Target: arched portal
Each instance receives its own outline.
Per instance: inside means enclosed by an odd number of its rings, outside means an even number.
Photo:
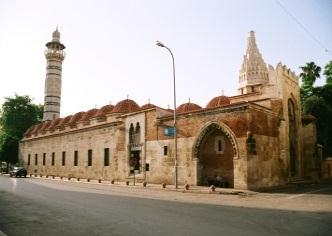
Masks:
[[[234,187],[234,159],[237,159],[238,155],[238,149],[234,134],[232,132],[226,125],[218,123],[210,123],[203,128],[196,140],[196,144],[194,147],[194,157],[197,161],[197,185],[209,185],[213,184],[225,187]]]
[[[289,156],[290,176],[292,177],[297,176],[298,172],[297,159],[297,137],[296,120],[295,107],[294,103],[290,98],[288,101],[288,108],[289,128]]]

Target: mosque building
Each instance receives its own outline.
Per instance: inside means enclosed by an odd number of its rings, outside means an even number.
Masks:
[[[21,162],[31,174],[62,176],[70,178],[125,181],[135,179],[142,182],[174,184],[175,165],[177,165],[178,184],[202,185],[206,186],[212,183],[216,176],[220,176],[224,187],[239,189],[261,189],[284,185],[290,182],[305,179],[317,179],[319,173],[317,153],[315,117],[301,115],[299,79],[290,69],[280,63],[274,67],[265,63],[257,47],[254,31],[249,32],[246,52],[240,69],[238,95],[230,97],[222,96],[212,97],[204,108],[190,101],[176,108],[177,118],[176,130],[177,140],[177,158],[174,157],[175,151],[174,138],[171,133],[173,125],[173,111],[152,104],[138,105],[135,101],[128,99],[118,102],[115,106],[109,105],[61,118],[60,113],[62,63],[65,57],[64,46],[60,41],[60,33],[56,30],[51,41],[46,44],[47,67],[45,85],[44,121],[29,128],[20,143],[19,157]]]

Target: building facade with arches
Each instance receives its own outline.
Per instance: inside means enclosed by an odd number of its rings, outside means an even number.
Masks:
[[[177,107],[177,152],[178,180],[179,184],[201,185],[206,186],[218,182],[221,186],[239,189],[260,189],[283,185],[293,181],[318,178],[319,171],[315,129],[315,117],[301,116],[299,78],[288,68],[280,63],[275,66],[266,65],[256,45],[255,33],[251,31],[248,38],[248,45],[239,74],[239,82],[238,95],[229,97],[223,95],[214,97],[204,108],[190,101]],[[46,116],[43,122],[30,128],[21,141],[19,154],[21,162],[31,174],[51,175],[75,178],[125,181],[133,179],[150,183],[159,183],[174,184],[174,168],[175,162],[173,137],[166,132],[173,126],[173,111],[159,107],[150,103],[140,106],[134,101],[128,98],[114,105],[107,105],[99,109],[93,109],[62,118]],[[60,44],[60,33],[55,33]]]

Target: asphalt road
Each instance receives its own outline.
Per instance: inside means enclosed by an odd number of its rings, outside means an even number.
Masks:
[[[332,213],[326,212],[314,212],[262,209],[228,206],[220,206],[208,204],[188,203],[123,196],[88,192],[75,190],[75,186],[71,186],[72,191],[57,189],[34,183],[28,179],[17,179],[6,176],[0,176],[0,231],[9,236],[22,235],[113,235],[151,235],[155,236],[170,235],[263,235],[331,235],[332,229]]]

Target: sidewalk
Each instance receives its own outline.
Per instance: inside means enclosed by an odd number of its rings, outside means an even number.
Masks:
[[[75,179],[68,180],[65,178],[62,179],[58,178],[33,177],[26,180],[47,187],[65,191],[71,191],[86,192],[109,195],[128,197],[134,197],[158,200],[175,201],[186,203],[206,204],[220,206],[245,207],[249,208],[281,210],[302,211],[324,213],[328,213],[332,212],[332,184],[322,186],[318,185],[310,188],[293,191],[293,189],[289,189],[273,192],[256,192],[245,190],[239,190],[219,188],[212,192],[209,187],[199,186],[190,186],[189,190],[185,190],[183,185],[176,190],[173,185],[168,185],[163,189],[161,185],[155,184],[148,184],[145,188],[141,183],[126,185],[126,182],[116,182],[113,184],[109,181],[104,181],[100,183],[94,179],[89,182],[85,179],[78,181]]]
[[[183,185],[179,185],[176,190],[174,185],[165,185],[165,189],[161,184],[155,184],[147,183],[145,187],[142,183],[135,182],[135,186],[133,181],[129,181],[129,185],[124,181],[116,181],[112,184],[111,181],[102,181],[100,182],[97,180],[80,179],[74,178],[69,179],[65,177],[63,178],[58,177],[54,177],[49,176],[49,177],[44,176],[40,177],[32,175],[30,178],[38,179],[53,180],[76,183],[91,184],[99,185],[104,186],[111,186],[115,187],[117,186],[125,188],[147,189],[151,190],[155,190],[170,191],[187,193],[208,194],[219,194],[242,195],[250,195],[258,193],[253,191],[247,190],[241,190],[230,188],[222,188],[216,187],[213,191],[211,187],[203,186],[191,186],[189,185],[187,189]]]

